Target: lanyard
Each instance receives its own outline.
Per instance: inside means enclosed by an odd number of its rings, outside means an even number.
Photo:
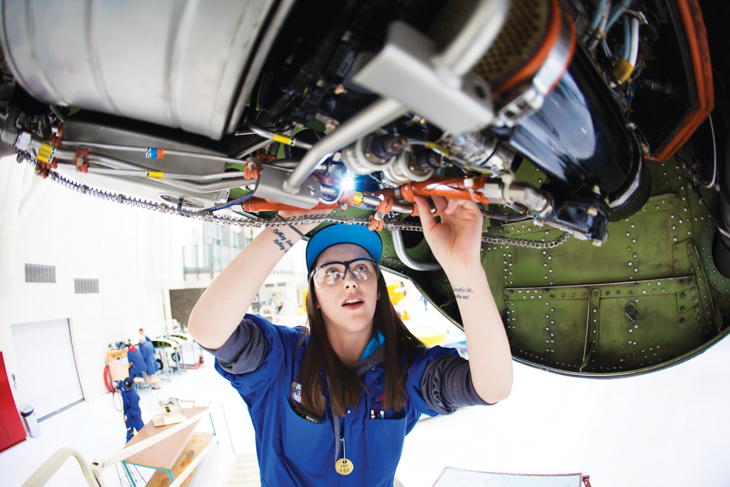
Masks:
[[[354,470],[354,465],[351,460],[347,459],[346,454],[346,448],[344,432],[340,438],[340,418],[333,415],[334,425],[335,425],[336,443],[336,456],[335,469],[339,475],[348,475]],[[339,458],[339,449],[340,443],[342,444],[343,458]]]
[[[349,475],[354,470],[354,465],[351,460],[347,459],[346,454],[346,448],[344,435],[344,431],[341,432],[340,423],[340,417],[332,414],[334,425],[334,431],[336,439],[335,458],[335,469],[338,474],[343,475]],[[343,454],[343,458],[339,458],[340,443],[342,446]],[[326,376],[327,383],[329,383],[329,378]]]

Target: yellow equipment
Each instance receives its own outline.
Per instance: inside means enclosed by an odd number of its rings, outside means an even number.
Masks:
[[[404,283],[401,281],[391,281],[393,282],[387,283],[387,287],[390,301],[395,306],[406,297],[407,293]]]

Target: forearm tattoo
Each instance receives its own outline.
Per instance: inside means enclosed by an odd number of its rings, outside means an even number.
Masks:
[[[290,241],[282,231],[278,229],[274,229],[273,231],[278,238],[273,241],[280,249],[286,253],[295,245]]]
[[[453,288],[454,293],[457,300],[468,300],[473,291],[472,290],[471,288],[467,287],[460,287],[458,288]]]

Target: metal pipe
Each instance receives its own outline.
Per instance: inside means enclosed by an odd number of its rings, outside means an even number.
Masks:
[[[23,485],[23,487],[33,487],[45,485],[67,461],[69,457],[74,457],[80,466],[82,474],[87,484],[91,487],[103,487],[103,481],[99,478],[95,478],[93,471],[86,462],[85,458],[75,449],[65,447],[59,449],[44,462],[31,476]]]
[[[460,77],[466,75],[481,58],[491,45],[501,29],[506,19],[511,2],[510,0],[481,0],[464,27],[460,31],[456,38],[450,43],[448,47],[433,59],[434,64],[437,70],[445,70]]]
[[[149,170],[143,169],[105,168],[89,167],[87,170],[89,174],[98,174],[107,176],[128,177],[135,177],[153,180],[161,184],[198,193],[214,192],[227,189],[242,187],[250,188],[256,185],[257,180],[240,178],[241,179],[229,179],[221,181],[216,181],[208,183],[197,183],[179,178],[168,178],[166,173],[162,179],[148,177]],[[75,164],[71,163],[59,162],[58,164],[75,168]],[[90,162],[95,162],[89,157]],[[184,175],[174,175],[177,176],[186,176]]]
[[[637,58],[638,60],[639,44],[639,28],[640,26],[638,18],[633,17],[630,19],[631,29],[631,36],[630,55],[627,60],[632,66],[636,66]]]
[[[626,60],[629,60],[631,56],[631,30],[629,20],[625,17],[623,21],[624,39],[624,43],[622,47],[622,52],[621,57]]]
[[[340,192],[339,193],[338,189],[332,186],[322,185],[321,188],[321,193],[328,196],[338,196]]]
[[[125,177],[138,177],[147,178],[148,171],[144,170],[118,169],[102,167],[103,168],[95,167],[88,167],[87,172],[90,174],[96,174]],[[76,167],[72,162],[58,162],[58,166],[63,166]]]
[[[343,124],[331,134],[317,143],[306,153],[301,162],[284,183],[284,190],[292,195],[298,193],[302,184],[325,159],[328,154],[339,150],[360,137],[396,119],[405,113],[407,109],[397,101],[389,99],[380,99],[369,106]]]
[[[301,141],[292,136],[270,131],[261,127],[253,121],[250,121],[246,123],[250,129],[257,135],[293,147],[298,147],[304,149],[311,149],[312,144]],[[294,128],[288,131],[293,134]]]
[[[241,172],[234,172],[203,175],[196,175],[176,173],[168,173],[160,171],[163,175],[161,179],[168,180],[189,180],[188,186],[184,186],[186,181],[179,181],[180,186],[197,191],[213,191],[242,186],[238,183],[246,182],[246,185],[255,184],[256,180],[246,180]],[[89,162],[102,165],[111,168],[114,172],[107,170],[102,171],[97,168],[89,168],[89,172],[121,176],[136,176],[147,177],[151,169],[111,157],[90,153],[88,157]],[[55,153],[56,157],[61,160],[74,160],[75,152],[58,148]],[[213,181],[212,183],[206,184],[193,183],[193,181]],[[125,171],[124,175],[119,171]],[[220,180],[230,180],[225,182]],[[174,185],[179,183],[169,183]]]
[[[63,140],[63,144],[66,145],[91,147],[108,150],[114,150],[136,152],[145,152],[149,149],[145,147],[125,146],[113,144],[105,144],[88,142]],[[216,161],[231,163],[240,163],[240,160],[228,157],[197,153],[188,151],[183,151],[168,149],[163,149],[166,155],[175,156],[179,156]]]
[[[605,28],[605,31],[608,32],[611,28],[619,19],[624,13],[626,9],[630,8],[633,0],[622,0],[620,4],[613,7],[611,11],[609,19]]]
[[[272,132],[261,127],[253,121],[247,121],[247,125],[251,130],[255,134],[268,139],[273,139],[275,135],[275,132]]]
[[[146,168],[111,157],[91,153],[87,155],[89,162],[93,162],[99,164],[116,169],[139,170],[149,170]],[[57,148],[54,153],[54,156],[60,160],[66,160],[73,161],[75,158],[75,151],[66,149]]]
[[[401,232],[401,230],[395,230],[391,232],[393,244],[396,254],[403,264],[414,270],[421,271],[436,271],[441,269],[441,265],[436,262],[424,262],[415,260],[407,253]]]
[[[391,211],[399,213],[407,213],[409,214],[414,212],[415,205],[411,204],[408,204],[394,203],[391,209]]]

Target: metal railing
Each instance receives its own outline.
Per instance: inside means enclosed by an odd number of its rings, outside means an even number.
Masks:
[[[93,461],[89,464],[79,452],[71,448],[65,447],[58,450],[41,465],[21,487],[42,487],[50,480],[69,457],[73,456],[78,462],[87,483],[90,487],[106,487],[100,475],[107,468],[130,457],[135,454],[152,446],[193,424],[197,423],[205,415],[211,413],[211,409],[215,407],[221,408],[225,425],[225,429],[235,456],[236,452],[230,433],[226,414],[222,403],[212,405],[181,423],[175,425],[166,430],[138,443],[101,459]],[[169,487],[179,487],[195,469],[202,460],[217,443],[211,441],[183,470]]]

